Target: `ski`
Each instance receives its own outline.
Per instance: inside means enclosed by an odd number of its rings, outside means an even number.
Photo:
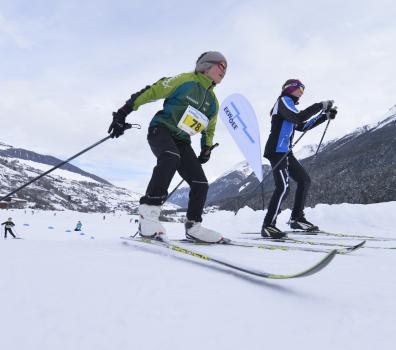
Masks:
[[[358,235],[346,233],[337,233],[320,230],[316,231],[291,230],[281,231],[288,235],[292,235],[313,236],[324,236],[340,238],[357,239],[365,240],[382,241],[396,241],[396,237],[392,238],[393,237],[378,237],[363,235]],[[240,234],[247,235],[258,235],[262,236],[260,232],[243,232]]]
[[[314,231],[293,230],[289,230],[287,231],[282,231],[287,234],[304,235],[315,235],[320,236],[320,235],[340,238],[361,239],[369,240],[382,241],[396,241],[396,237],[392,238],[393,237],[379,237],[364,235],[358,235],[346,233],[337,233],[320,230]]]
[[[186,248],[170,241],[164,241],[139,237],[140,238],[124,237],[120,238],[126,243],[154,245],[154,246],[173,251],[194,257],[203,261],[210,262],[233,269],[234,270],[258,277],[269,279],[289,279],[309,276],[318,272],[328,265],[333,259],[337,253],[337,250],[332,250],[316,263],[307,269],[300,272],[289,274],[279,274],[267,272],[248,267],[244,267],[232,262],[195,251]]]
[[[255,238],[248,238],[248,240],[265,241],[273,242],[290,243],[309,245],[318,246],[325,246],[332,247],[336,246],[346,248],[350,248],[354,246],[340,243],[333,243],[317,241],[309,241],[291,238],[290,237],[279,239],[268,238],[262,237],[257,237]],[[362,246],[366,243],[365,239],[364,241],[362,241],[358,244],[357,245],[361,247]]]
[[[315,248],[309,247],[304,247],[292,245],[262,244],[258,243],[242,242],[231,240],[229,240],[216,244],[201,242],[197,242],[186,239],[182,239],[178,240],[174,240],[173,242],[188,244],[208,246],[212,245],[228,245],[240,247],[255,248],[269,250],[275,250],[288,251],[292,250],[297,251],[302,251],[322,253],[328,253],[335,249],[339,255],[347,254],[360,248],[365,244],[365,241],[359,243],[355,245],[347,246],[340,248],[332,249],[316,247]]]

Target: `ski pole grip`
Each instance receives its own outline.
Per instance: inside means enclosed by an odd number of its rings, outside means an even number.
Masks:
[[[128,123],[125,123],[124,130],[124,131],[132,128],[137,129],[141,129],[141,125],[136,123],[132,124]]]
[[[216,143],[210,147],[210,151],[211,151],[215,148],[219,146],[219,143]]]

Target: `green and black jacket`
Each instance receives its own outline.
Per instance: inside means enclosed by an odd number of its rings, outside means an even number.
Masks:
[[[5,225],[5,228],[9,228],[9,229],[15,226],[15,225],[12,221],[8,220],[4,222],[0,225]]]
[[[212,80],[202,73],[185,73],[169,78],[163,78],[151,85],[132,95],[125,105],[119,109],[118,113],[122,113],[126,115],[133,111],[136,111],[141,105],[161,99],[165,99],[163,105],[163,109],[157,112],[151,121],[150,127],[160,125],[167,127],[170,131],[173,138],[187,143],[191,143],[191,139],[189,135],[177,127],[177,125],[189,104],[190,105],[206,115],[209,120],[208,127],[202,132],[201,147],[209,147],[213,145],[213,140],[219,106],[218,101],[213,91],[215,85]]]

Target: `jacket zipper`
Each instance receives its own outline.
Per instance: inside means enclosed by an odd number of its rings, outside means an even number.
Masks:
[[[201,104],[200,106],[199,104],[198,110],[200,110],[204,103],[206,99],[207,94],[211,87],[212,88],[215,84],[213,81],[210,86],[205,90],[205,92],[202,103]]]
[[[210,89],[211,88],[216,85],[213,81],[210,86],[207,88],[206,88],[202,103],[199,106],[197,110],[200,111],[200,110],[204,103],[206,99],[207,94]],[[178,135],[182,133],[182,130],[179,130],[176,135]]]

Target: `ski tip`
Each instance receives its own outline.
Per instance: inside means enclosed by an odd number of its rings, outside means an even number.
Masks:
[[[334,258],[337,254],[338,253],[337,249],[333,249],[315,266],[304,274],[304,277],[307,276],[311,275],[321,270],[327,266]]]
[[[359,248],[365,245],[366,241],[367,240],[364,240],[358,244],[355,246],[354,245],[354,250]]]
[[[326,267],[334,258],[338,252],[337,249],[333,249],[328,253],[318,262],[314,265],[308,269],[299,273],[288,275],[273,275],[269,278],[280,279],[285,279],[298,278],[310,276],[320,271]]]

